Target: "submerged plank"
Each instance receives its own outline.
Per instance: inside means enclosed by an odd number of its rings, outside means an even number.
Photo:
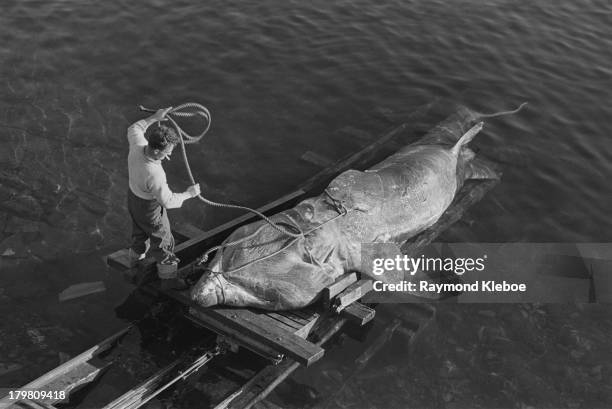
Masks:
[[[106,287],[102,281],[98,281],[94,282],[80,283],[71,286],[67,288],[60,293],[58,297],[60,302],[66,301],[72,299],[81,297],[92,294],[106,291]]]
[[[313,164],[320,167],[327,167],[333,164],[333,160],[330,159],[320,154],[310,151],[306,151],[301,157],[301,159],[305,161]]]
[[[105,261],[108,266],[120,271],[126,270],[132,268],[132,264],[128,248],[123,248],[125,249],[120,249],[110,254],[105,257]]]
[[[64,391],[67,395],[74,389],[95,379],[108,364],[102,361],[97,361],[92,358],[109,349],[115,342],[129,331],[132,327],[130,326],[120,331],[91,348],[62,364],[33,381],[18,389],[23,390],[51,390],[59,392]],[[0,402],[0,407],[14,402],[8,400],[8,397],[4,397]],[[41,402],[53,404],[60,401],[60,399],[46,399]]]

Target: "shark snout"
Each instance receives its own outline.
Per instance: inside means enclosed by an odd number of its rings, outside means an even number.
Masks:
[[[193,287],[190,294],[192,300],[202,306],[207,307],[213,306],[218,304],[222,301],[219,296],[221,289],[217,279],[216,281],[213,276],[214,273],[210,273],[206,276],[201,278]]]

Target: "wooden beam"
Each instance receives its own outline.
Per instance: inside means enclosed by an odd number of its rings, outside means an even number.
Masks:
[[[334,297],[346,289],[350,285],[357,281],[357,277],[356,273],[352,272],[341,276],[333,283],[323,289],[322,297],[325,308],[329,308],[331,305],[331,301],[333,297]]]
[[[372,290],[372,280],[359,280],[358,282],[354,283],[348,287],[341,293],[336,297],[333,304],[333,308],[335,312],[339,313],[349,305],[358,300],[362,298],[367,293]]]
[[[278,321],[280,326],[284,327],[288,330],[295,333],[298,330],[303,327],[307,323],[301,323],[294,320],[286,316],[279,313],[274,312],[270,312],[265,314],[265,315]]]
[[[247,309],[237,309],[215,308],[204,309],[200,308],[198,312],[200,316],[206,314],[224,324],[235,331],[238,331],[242,336],[252,338],[294,359],[301,364],[308,366],[315,362],[323,356],[324,352],[322,348],[318,347],[287,330],[277,325],[272,318],[262,314],[256,314]]]
[[[319,314],[316,314],[306,325],[302,326],[299,330],[295,332],[295,336],[296,335],[302,338],[306,339],[315,325],[319,320],[320,318]]]
[[[341,314],[347,318],[350,321],[358,325],[363,326],[374,318],[375,314],[375,310],[359,302],[353,302],[342,310]]]
[[[283,359],[284,355],[280,352],[252,338],[244,337],[241,332],[229,327],[205,314],[190,308],[185,317],[199,326],[204,327],[209,329],[217,334],[217,342],[221,345],[226,342],[232,352],[237,352],[234,346],[243,347],[273,362],[278,363]]]
[[[120,249],[106,256],[104,260],[107,265],[119,271],[127,270],[132,268],[131,261],[129,254],[129,250],[124,248],[125,249]]]

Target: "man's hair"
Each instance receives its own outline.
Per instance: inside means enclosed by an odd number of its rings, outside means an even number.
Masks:
[[[148,132],[148,144],[150,148],[155,149],[164,150],[170,145],[175,145],[181,143],[179,137],[174,129],[163,124],[158,124],[157,126],[153,126],[149,128],[150,132]]]

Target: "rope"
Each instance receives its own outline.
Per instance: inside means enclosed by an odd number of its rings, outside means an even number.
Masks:
[[[231,270],[224,271],[225,274],[231,274],[257,263],[272,257],[282,252],[297,242],[302,237],[297,237],[292,239],[286,244],[279,249],[271,253],[250,261]],[[339,214],[323,222],[309,230],[303,233],[305,238],[305,236],[312,233],[318,229],[340,217],[345,216],[349,211],[341,202],[333,198],[326,189],[325,192],[329,197],[335,201],[332,204],[338,212]],[[265,223],[257,229],[254,233],[240,240],[243,241],[252,237],[262,229],[260,228],[265,227]],[[221,274],[221,272],[217,272],[212,270],[208,270],[214,274]],[[218,285],[221,285],[220,281]]]
[[[192,185],[196,184],[188,159],[185,145],[199,142],[209,130],[211,125],[211,115],[207,108],[197,103],[189,102],[180,105],[170,110],[166,116],[176,131],[180,138],[181,150],[183,161],[190,181]],[[244,206],[220,203],[209,200],[200,194],[196,197],[206,204],[214,207],[243,210],[254,214],[263,220],[277,231],[296,240],[305,237],[299,226],[290,226],[296,228],[297,232],[293,232],[286,229],[275,223],[262,213],[254,209]],[[176,122],[173,117],[181,118],[198,116],[207,122],[205,128],[199,135],[190,135],[183,130]],[[252,234],[235,241],[216,246],[206,251],[200,258],[197,264],[200,265],[207,261],[210,253],[226,247],[235,246],[253,237],[261,231],[261,227]],[[146,112],[156,112],[156,110],[146,108],[141,105],[139,109]]]

